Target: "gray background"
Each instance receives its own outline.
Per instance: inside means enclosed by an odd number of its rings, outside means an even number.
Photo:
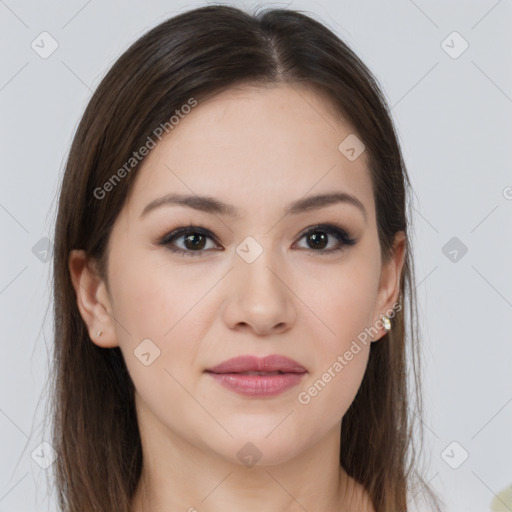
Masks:
[[[264,4],[305,10],[330,27],[353,48],[378,78],[389,100],[415,193],[414,220],[417,290],[423,335],[427,478],[446,502],[448,512],[488,511],[494,495],[512,483],[512,355],[510,328],[512,317],[512,178],[510,155],[512,128],[512,6],[510,1],[359,1],[297,1]],[[1,164],[0,223],[2,235],[0,297],[2,348],[0,383],[0,512],[55,510],[47,473],[30,454],[44,453],[45,388],[48,354],[53,339],[49,287],[51,256],[45,252],[46,238],[51,238],[55,196],[73,134],[88,99],[112,63],[135,39],[164,19],[205,2],[157,1],[32,1],[0,0],[0,124]],[[45,30],[59,43],[56,51],[44,60],[30,45]],[[470,46],[459,56],[463,41],[450,36],[456,30]],[[236,5],[251,7],[263,4],[250,1]]]

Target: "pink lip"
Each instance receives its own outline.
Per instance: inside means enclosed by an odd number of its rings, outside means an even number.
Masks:
[[[291,359],[281,355],[272,355],[262,358],[251,356],[243,356],[230,359],[212,368],[205,371],[223,386],[240,394],[256,397],[265,397],[274,396],[298,384],[307,371],[302,365]],[[273,375],[248,375],[240,372],[277,372],[281,373]]]
[[[271,355],[261,358],[255,356],[248,355],[232,358],[206,371],[219,374],[230,373],[239,373],[249,371],[254,371],[269,372],[280,371],[284,373],[305,373],[306,369],[296,361],[285,356],[281,355]]]

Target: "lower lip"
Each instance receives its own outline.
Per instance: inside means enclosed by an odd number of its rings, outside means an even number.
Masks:
[[[213,378],[223,386],[233,391],[246,396],[257,397],[268,397],[275,396],[296,385],[300,382],[305,373],[287,373],[272,375],[246,375],[233,373],[231,374],[218,374],[211,372],[206,372]]]

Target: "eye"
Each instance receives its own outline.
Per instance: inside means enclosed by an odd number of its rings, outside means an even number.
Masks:
[[[336,226],[328,224],[321,224],[308,229],[301,237],[301,239],[306,238],[306,243],[310,246],[305,248],[311,252],[330,253],[341,251],[347,247],[345,246],[352,246],[356,244],[357,240],[348,235],[346,231]],[[330,242],[333,236],[337,244],[333,247],[328,248]]]
[[[171,252],[179,253],[184,256],[202,256],[206,252],[205,247],[207,244],[208,239],[215,242],[215,238],[211,232],[203,228],[195,226],[188,226],[179,228],[165,235],[158,243],[159,245],[166,246]],[[183,246],[176,247],[176,241],[178,241],[182,239]]]
[[[186,256],[202,256],[211,250],[218,250],[216,238],[209,230],[196,226],[190,226],[178,228],[167,234],[157,244],[166,247],[171,251]],[[312,253],[334,253],[342,250],[357,243],[356,239],[349,236],[345,230],[330,224],[321,224],[308,229],[307,231],[303,233],[300,239],[306,238],[309,247],[305,249]],[[336,243],[334,247],[329,247],[332,237]],[[208,241],[213,242],[213,247],[207,248]],[[182,245],[177,244],[180,240]]]

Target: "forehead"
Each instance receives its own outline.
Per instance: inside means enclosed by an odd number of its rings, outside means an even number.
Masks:
[[[139,212],[157,195],[174,192],[213,196],[235,205],[243,212],[244,207],[288,203],[309,193],[314,194],[335,191],[343,191],[357,196],[371,212],[373,197],[370,177],[367,167],[367,156],[364,152],[355,161],[350,161],[339,149],[339,144],[354,133],[353,128],[335,112],[332,102],[317,91],[297,84],[262,87],[243,86],[226,90],[203,102],[199,102],[188,114],[181,116],[179,121],[145,158],[139,170],[130,201]]]

